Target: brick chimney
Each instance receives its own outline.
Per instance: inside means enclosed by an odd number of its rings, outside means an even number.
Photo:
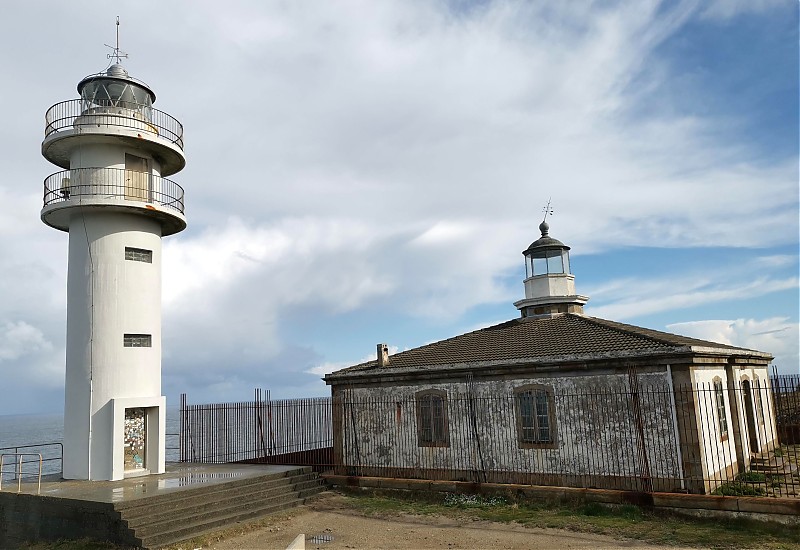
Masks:
[[[382,344],[377,344],[377,363],[379,367],[388,366],[389,360],[388,345],[384,343],[380,343]]]

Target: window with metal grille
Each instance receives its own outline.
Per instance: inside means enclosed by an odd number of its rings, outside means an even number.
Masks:
[[[124,334],[123,343],[124,347],[152,347],[152,338],[150,334]]]
[[[519,388],[515,390],[514,395],[517,423],[518,440],[521,447],[525,448],[538,447],[549,447],[555,445],[555,427],[554,398],[551,387],[532,385]]]
[[[728,436],[728,426],[724,392],[721,378],[715,378],[713,382],[713,387],[718,424],[721,439],[726,440]]]
[[[418,441],[419,446],[438,447],[449,447],[449,441],[446,392],[437,390],[427,390],[416,394],[417,423]]]
[[[137,261],[141,262],[152,263],[152,251],[144,249],[129,247],[125,247],[125,260]]]

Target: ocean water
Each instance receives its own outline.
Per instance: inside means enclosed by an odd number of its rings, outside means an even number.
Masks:
[[[30,452],[43,454],[43,473],[59,473],[61,468],[60,460],[61,450],[60,445],[53,445],[63,443],[63,414],[45,414],[41,415],[0,415],[0,454]],[[179,410],[168,408],[166,422],[166,461],[171,462],[177,461],[179,457],[178,452]],[[8,472],[10,467],[4,466],[3,471]],[[31,469],[26,466],[24,471]],[[33,447],[23,447],[29,445]]]

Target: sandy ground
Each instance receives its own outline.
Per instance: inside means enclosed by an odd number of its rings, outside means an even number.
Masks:
[[[209,547],[216,550],[265,549],[284,549],[302,532],[306,537],[306,549],[332,550],[341,549],[598,549],[627,548],[664,550],[664,546],[653,546],[637,541],[620,541],[607,536],[550,529],[532,529],[517,525],[484,521],[469,521],[465,523],[447,517],[400,515],[390,518],[365,517],[351,508],[342,496],[329,494],[289,514],[278,516],[265,527],[217,543]]]

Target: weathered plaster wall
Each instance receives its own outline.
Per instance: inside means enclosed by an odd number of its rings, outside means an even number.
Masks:
[[[342,459],[344,464],[372,467],[421,469],[476,470],[492,472],[531,472],[544,474],[640,477],[647,473],[656,478],[679,478],[679,468],[668,380],[665,371],[638,374],[641,428],[637,428],[627,373],[616,374],[498,379],[474,382],[471,391],[465,381],[347,389],[342,394]],[[552,387],[555,398],[555,444],[550,448],[519,448],[513,390],[530,383]],[[449,447],[426,447],[418,445],[415,394],[423,389],[435,389],[447,392],[448,408]]]

